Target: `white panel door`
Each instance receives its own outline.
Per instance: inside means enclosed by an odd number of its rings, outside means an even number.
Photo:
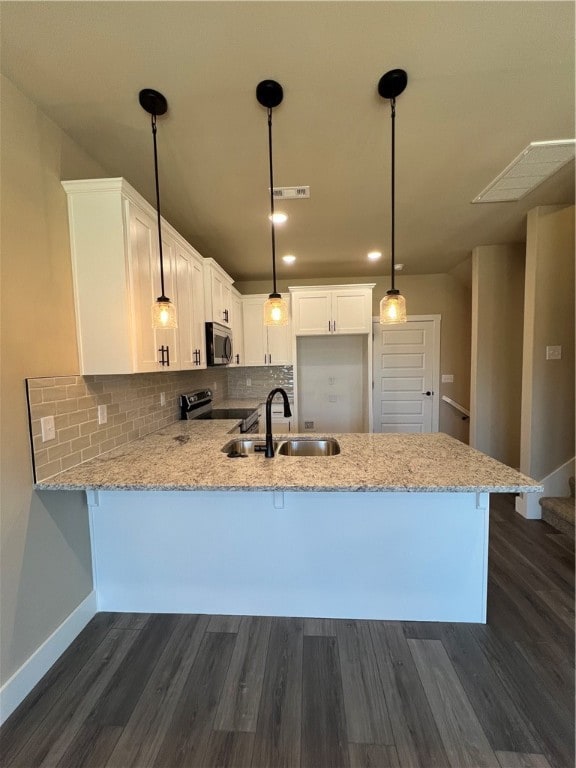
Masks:
[[[373,395],[373,432],[422,433],[437,431],[437,411],[434,407],[434,400],[438,395],[434,390],[438,367],[434,320],[409,320],[406,324],[385,326],[374,322],[373,369],[374,384]]]

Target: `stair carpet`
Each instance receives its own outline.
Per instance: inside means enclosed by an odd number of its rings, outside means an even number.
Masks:
[[[542,508],[542,519],[561,532],[570,536],[574,536],[575,530],[575,477],[569,477],[570,492],[570,496],[564,497],[544,497],[540,498],[539,502]]]

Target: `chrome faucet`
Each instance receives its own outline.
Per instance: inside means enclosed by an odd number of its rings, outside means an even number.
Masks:
[[[275,388],[268,394],[265,407],[266,419],[266,434],[265,457],[270,458],[274,457],[274,452],[272,432],[272,421],[271,412],[272,402],[276,394],[281,393],[284,403],[284,417],[287,418],[292,416],[288,397],[284,389],[280,388]]]

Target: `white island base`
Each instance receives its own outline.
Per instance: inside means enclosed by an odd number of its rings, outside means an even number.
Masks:
[[[189,613],[456,622],[486,622],[489,493],[466,492],[293,492],[269,491],[110,491],[87,491],[91,524],[94,586],[100,611]]]

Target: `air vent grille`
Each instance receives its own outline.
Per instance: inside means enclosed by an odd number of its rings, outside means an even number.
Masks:
[[[291,187],[275,187],[273,191],[274,198],[283,200],[292,199],[305,199],[310,198],[310,186],[293,186]]]
[[[519,200],[557,171],[564,165],[574,159],[576,139],[538,142],[532,142],[472,201],[473,203],[506,202]]]

